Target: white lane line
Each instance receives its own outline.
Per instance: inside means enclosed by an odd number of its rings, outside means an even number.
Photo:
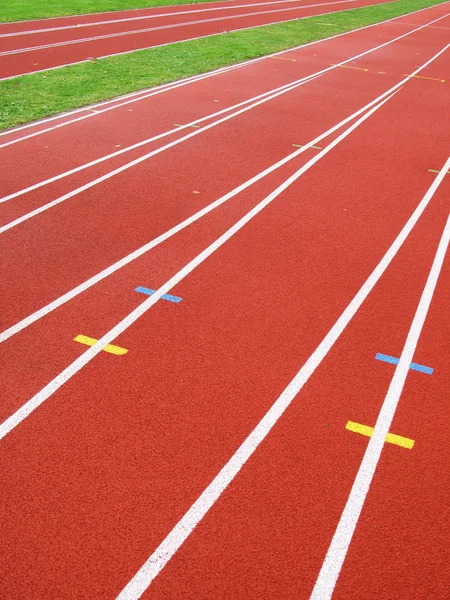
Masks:
[[[0,56],[8,56],[46,49],[96,41],[101,40],[140,34],[157,31],[191,26],[193,25],[244,18],[252,16],[291,12],[295,10],[302,10],[308,8],[315,8],[320,6],[331,5],[353,2],[356,0],[333,0],[330,2],[326,2],[318,4],[298,7],[293,7],[248,13],[244,13],[234,16],[234,15],[173,24],[169,25],[164,25],[148,28],[96,36],[88,38],[82,38],[49,44],[35,46],[0,52]]]
[[[237,68],[252,64],[284,53],[306,48],[312,45],[319,44],[325,42],[370,28],[395,21],[405,15],[400,15],[389,19],[323,38],[298,46],[246,61],[234,64],[227,67],[222,67],[203,75],[214,76],[232,68]],[[0,132],[0,136],[12,135],[21,130],[39,126],[45,123],[64,118],[73,114],[85,111],[89,108],[95,108],[100,107],[126,99],[174,85],[174,81],[158,86],[137,91],[92,105],[73,110],[4,131]],[[179,80],[175,83],[188,82],[195,82],[198,76],[198,74],[190,77]],[[83,117],[62,123],[60,126],[69,125],[84,118],[89,118],[95,115],[87,115]],[[423,8],[408,14],[412,15],[425,11],[429,12],[437,6]],[[59,127],[57,126],[36,132],[36,135],[49,132]],[[16,78],[22,76],[21,75],[3,78],[3,80]],[[28,139],[28,135],[24,137],[16,140],[18,141]],[[110,56],[115,56],[128,53],[128,52],[114,54]],[[79,64],[86,61],[79,61],[71,64]],[[52,69],[45,69],[37,72],[41,72]],[[111,108],[117,108],[122,105],[118,105]],[[448,0],[442,4],[448,4]],[[136,102],[142,98],[136,98]]]
[[[362,510],[379,461],[386,437],[390,429],[422,329],[428,312],[450,240],[450,215],[446,223],[432,266],[401,355],[379,414],[374,430],[367,447],[346,504],[333,537],[315,585],[310,600],[327,600],[331,598]],[[446,164],[450,165],[450,159]],[[446,173],[441,171],[442,176]]]
[[[265,415],[191,507],[151,555],[117,597],[116,600],[138,600],[220,497],[268,434],[321,363],[395,257],[430,201],[442,180],[450,163],[450,157],[447,162],[391,246],[333,326],[318,346]],[[326,600],[326,596],[321,596],[316,599]]]
[[[204,12],[213,12],[225,10],[234,10],[242,8],[249,8],[259,6],[265,6],[279,4],[300,3],[305,0],[274,0],[276,1],[249,3],[251,4],[234,5],[222,7],[205,8],[193,10],[187,10],[175,12],[148,15],[136,17],[125,18],[105,21],[101,21],[56,27],[14,32],[4,34],[0,34],[0,38],[4,38],[51,32],[58,31],[76,29],[95,26],[102,26],[112,24],[134,21],[138,21],[158,18],[192,14]],[[348,0],[353,2],[359,0]]]
[[[290,91],[296,87],[340,66],[366,55],[403,38],[443,18],[443,16],[430,22],[421,26],[417,29],[406,33],[400,36],[339,63],[332,65],[313,74],[289,84],[285,84],[280,91],[256,103],[229,115],[176,140],[128,163],[38,208],[6,224],[0,228],[0,234],[51,208],[108,179],[174,146],[216,126],[257,106],[284,93]],[[425,68],[446,50],[450,45],[450,43],[410,75],[391,89],[396,89]],[[35,189],[41,186],[35,183],[35,186],[29,186]],[[16,196],[12,195],[9,199]]]
[[[186,277],[232,237],[302,175],[343,140],[353,131],[389,100],[397,91],[393,93],[366,113],[309,161],[299,169],[224,233],[173,276],[151,296],[124,318],[91,347],[90,347],[31,399],[0,425],[0,440],[4,437],[18,425],[81,369],[89,363],[103,348],[127,329],[145,313],[165,294]]]
[[[0,227],[0,235],[5,232],[65,201],[111,178],[112,177],[125,171],[132,167],[137,165],[160,153],[221,124],[233,118],[250,110],[259,105],[269,101],[276,97],[303,85],[317,76],[313,75],[290,87],[277,92],[224,117],[171,142],[152,151],[103,175],[40,207]]]
[[[38,320],[120,269],[187,227],[254,184],[329,136],[379,102],[395,90],[391,89],[386,92],[360,109],[344,119],[300,148],[264,170],[196,213],[108,267],[40,309],[28,316],[9,328],[0,333],[0,343],[5,341]]]
[[[176,83],[170,84],[156,88],[150,92],[143,94],[140,92],[135,95],[140,94],[136,99],[136,97],[119,102],[115,99],[109,102],[117,104],[96,111],[96,114],[83,115],[70,121],[61,123],[6,142],[0,145],[0,149],[37,136],[60,128],[70,124],[75,123],[118,108],[164,93],[168,92],[181,87],[233,70],[244,65],[231,65],[221,70],[221,71],[198,75],[191,79],[178,81]],[[82,108],[79,112],[84,112],[95,109],[97,105]]]

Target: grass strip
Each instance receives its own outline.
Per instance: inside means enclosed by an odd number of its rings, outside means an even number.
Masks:
[[[76,15],[89,14],[123,10],[127,10],[186,4],[209,2],[218,1],[216,0],[64,0],[64,3],[60,0],[2,0],[0,8],[0,22],[8,22]]]
[[[0,82],[0,130],[128,93],[258,57],[371,24],[427,7],[441,3],[434,0],[399,0],[394,2],[250,29],[135,52],[130,54],[92,61],[46,72],[28,75]]]

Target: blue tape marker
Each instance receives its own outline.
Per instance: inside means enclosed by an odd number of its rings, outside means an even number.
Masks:
[[[178,303],[182,301],[182,298],[180,297],[168,294],[165,294],[160,297],[163,299],[174,303]],[[156,290],[151,289],[140,286],[139,286],[134,290],[137,292],[142,293],[147,295],[151,295],[155,293]]]
[[[430,375],[433,374],[434,369],[423,365],[418,364],[414,362],[410,364],[410,369],[425,373]],[[386,362],[392,364],[399,364],[399,359],[391,356],[380,353],[377,353],[375,359]]]

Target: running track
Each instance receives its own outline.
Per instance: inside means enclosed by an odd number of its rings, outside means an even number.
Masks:
[[[203,77],[134,95],[2,135],[3,178],[2,232],[2,425],[2,594],[11,599],[74,598],[271,598],[361,600],[425,599],[447,600],[449,563],[448,474],[450,257],[448,252],[450,180],[448,104],[450,3]],[[125,264],[124,257],[203,209],[204,215]],[[84,164],[174,129],[168,135],[83,169]],[[387,431],[415,441],[412,449],[383,443]],[[370,439],[345,428],[349,420],[375,429]],[[66,302],[57,300],[90,278],[98,279]],[[101,340],[91,348],[72,340],[80,334]],[[99,350],[107,343],[129,350],[121,356]],[[378,352],[401,359],[398,366],[374,359]],[[433,369],[432,374],[409,369],[411,361]],[[148,297],[133,290],[139,285],[159,291]],[[118,268],[100,279],[98,274],[118,261]],[[183,299],[177,303],[157,298],[168,293]],[[270,171],[243,190],[243,184],[266,170]]]
[[[94,57],[99,58],[206,36],[279,22],[351,9],[379,3],[385,0],[252,0],[242,1],[230,0],[223,2],[127,11],[13,23],[0,24],[0,80],[28,73],[46,70],[88,60]]]

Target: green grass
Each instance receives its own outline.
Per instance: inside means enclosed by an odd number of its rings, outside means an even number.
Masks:
[[[0,5],[0,22],[6,22],[84,14],[161,6],[188,4],[202,2],[210,2],[216,0],[63,0],[1,0]]]
[[[134,91],[175,80],[292,47],[380,21],[439,3],[434,0],[399,0],[395,2],[236,32],[140,51],[125,55],[98,60],[0,82],[0,130]]]

